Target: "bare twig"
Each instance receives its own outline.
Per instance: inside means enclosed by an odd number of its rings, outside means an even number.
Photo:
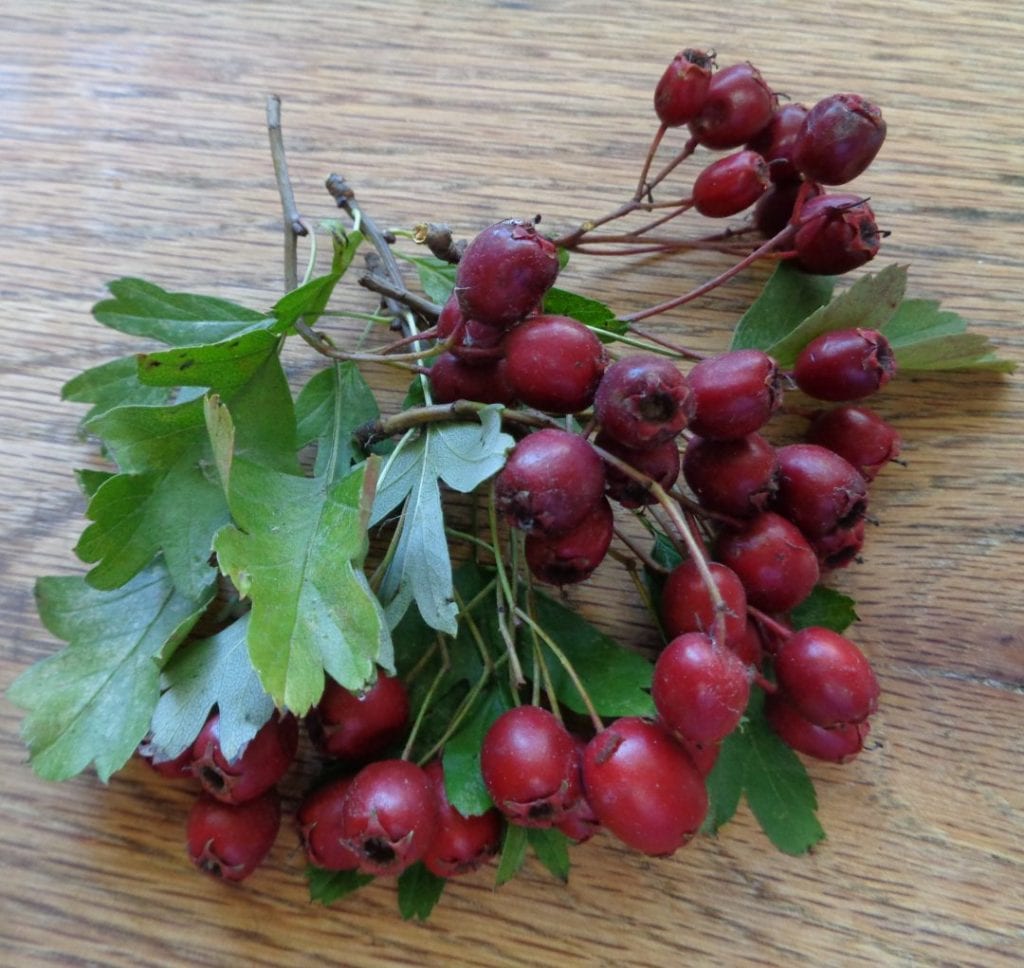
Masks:
[[[298,282],[296,237],[308,235],[308,229],[302,220],[297,209],[294,193],[288,171],[281,124],[281,101],[277,95],[269,95],[266,104],[266,115],[271,154],[284,218],[284,274],[286,292],[295,289]]]

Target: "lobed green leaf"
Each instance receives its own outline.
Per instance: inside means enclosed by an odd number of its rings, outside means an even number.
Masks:
[[[831,297],[835,280],[831,277],[806,274],[783,260],[778,264],[758,296],[738,322],[733,334],[730,349],[766,349],[776,344],[796,328],[803,320],[828,302]]]
[[[306,869],[306,874],[310,900],[327,906],[342,898],[351,894],[373,881],[375,877],[354,870],[346,871],[333,871],[310,865]]]
[[[571,864],[568,849],[569,841],[565,834],[554,828],[541,829],[531,828],[528,832],[528,842],[534,854],[544,867],[557,879],[563,883],[568,883]]]
[[[405,920],[415,919],[420,920],[427,920],[442,895],[447,883],[445,879],[434,874],[421,862],[417,862],[401,873],[397,881],[397,898],[400,915]]]
[[[855,610],[855,603],[853,599],[825,586],[820,585],[815,587],[807,598],[790,612],[789,617],[792,625],[796,630],[812,626],[818,626],[827,628],[838,633],[842,633],[859,618]]]

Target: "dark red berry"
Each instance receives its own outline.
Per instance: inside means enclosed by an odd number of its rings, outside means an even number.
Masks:
[[[666,637],[672,639],[689,632],[703,632],[713,636],[715,632],[716,611],[707,587],[694,560],[688,558],[668,575],[662,588],[660,613]],[[747,606],[745,590],[737,575],[730,569],[718,562],[709,562],[708,567],[725,607],[725,639],[721,644],[729,646],[743,637],[747,619]]]
[[[866,657],[854,643],[840,634],[825,628],[812,626],[798,631],[785,641],[775,658],[774,668],[779,688],[798,713],[813,724],[829,729],[862,722],[878,708],[879,685]]]
[[[209,794],[225,802],[237,804],[256,798],[275,785],[286,773],[296,754],[298,742],[298,722],[294,716],[275,712],[271,718],[233,760],[227,760],[221,751],[220,738],[220,716],[216,713],[211,716],[192,746],[193,771]]]
[[[757,69],[747,62],[725,68],[712,76],[702,109],[690,123],[691,131],[701,145],[713,149],[727,149],[739,147],[753,138],[770,122],[778,100]]]
[[[840,528],[849,528],[865,516],[867,505],[867,486],[860,474],[846,461],[834,452],[814,444],[798,443],[777,448],[779,464],[779,485],[772,508],[797,525],[806,537],[818,538]]]
[[[804,536],[795,525],[774,512],[764,512],[751,519],[742,529],[722,531],[717,547],[717,558],[738,575],[746,590],[748,603],[766,612],[784,612],[796,606],[808,596],[819,579],[820,573],[816,555]]]
[[[344,843],[343,810],[345,799],[353,777],[342,777],[322,785],[306,794],[299,805],[296,816],[301,841],[309,861],[316,866],[330,870],[355,870],[360,866],[361,857]]]
[[[667,728],[694,744],[707,745],[718,743],[734,730],[742,717],[749,699],[750,681],[747,668],[735,653],[714,643],[709,636],[699,632],[688,632],[673,639],[660,654],[654,668],[651,693],[658,715]]]
[[[604,464],[588,441],[578,435],[552,428],[546,428],[530,434],[517,443],[495,480],[496,506],[514,526],[530,534],[535,533],[552,536],[568,533],[580,524],[602,500],[605,486]]]
[[[573,807],[582,793],[577,747],[574,739],[551,712],[536,706],[519,706],[502,714],[490,727],[481,746],[480,764],[484,783],[497,808],[514,823],[529,827],[552,827]]]
[[[321,754],[353,764],[361,764],[378,756],[404,736],[408,722],[409,702],[407,690],[399,678],[379,672],[375,681],[361,693],[354,693],[328,677],[321,699],[307,717],[307,725],[310,735]]]
[[[737,214],[752,205],[767,191],[770,184],[768,165],[759,153],[749,150],[743,150],[712,162],[702,170],[695,180],[692,191],[693,206],[701,215],[713,218],[726,218]]]
[[[817,399],[829,401],[856,400],[872,395],[888,382],[896,372],[896,361],[890,342],[877,330],[856,328],[830,331],[822,334],[806,345],[797,358],[793,374],[794,381],[802,391]]]
[[[259,796],[240,804],[228,804],[205,794],[200,795],[191,809],[187,821],[187,851],[192,862],[203,872],[228,881],[240,881],[248,877],[263,862],[273,845],[280,827],[281,816],[280,801],[276,790],[268,790]]]
[[[809,538],[809,542],[818,558],[821,570],[833,570],[844,567],[858,559],[865,540],[865,522],[862,518],[847,526],[840,526],[822,536]]]
[[[362,768],[353,778],[342,807],[342,840],[345,846],[359,856],[359,871],[375,875],[397,875],[426,855],[437,829],[437,808],[432,784],[423,769],[405,760],[379,760]]]
[[[528,534],[524,543],[525,559],[532,575],[540,581],[555,585],[575,584],[587,580],[604,558],[613,538],[614,518],[608,499],[602,499],[581,523],[568,533],[552,537],[539,534]]]
[[[703,105],[711,79],[714,65],[714,56],[703,51],[692,49],[686,49],[677,53],[657,84],[654,95],[654,106],[658,117],[665,126],[674,127],[688,123],[699,111]]]
[[[595,440],[596,446],[622,461],[641,474],[656,482],[665,490],[670,489],[678,478],[680,467],[680,457],[677,443],[674,438],[654,447],[642,449],[628,448],[601,431]],[[635,509],[655,502],[648,487],[612,464],[606,462],[606,479],[608,496],[626,509]]]
[[[448,351],[466,365],[487,367],[496,363],[505,356],[504,339],[506,330],[472,319],[464,320]]]
[[[799,225],[792,243],[797,265],[806,272],[813,274],[838,275],[859,267],[874,258],[880,247],[881,236],[872,209],[861,196],[843,193],[815,195],[806,199],[794,214],[794,222]]]
[[[454,336],[459,336],[464,325],[464,318],[458,300],[457,294],[453,291],[439,313],[435,329],[435,336],[438,341],[443,342]]]
[[[446,792],[443,767],[439,761],[433,761],[424,768],[434,790],[438,821],[437,830],[423,861],[428,870],[438,876],[448,878],[472,872],[485,864],[497,853],[500,846],[502,831],[501,817],[497,809],[489,809],[482,814],[466,817],[450,804]]]
[[[757,202],[753,215],[753,222],[759,232],[767,238],[771,238],[778,234],[790,224],[798,199],[805,199],[822,194],[823,190],[809,183],[799,182],[774,184]]]
[[[686,425],[694,409],[686,376],[668,359],[650,354],[637,354],[620,359],[608,367],[597,389],[594,401],[594,412],[604,434],[626,447],[640,449],[655,447],[675,438]]]
[[[137,750],[138,756],[155,772],[168,779],[179,779],[190,778],[194,776],[192,761],[192,749],[188,747],[174,758],[162,757],[161,751],[144,742]]]
[[[721,751],[721,743],[705,744],[695,743],[677,734],[676,739],[689,756],[692,762],[702,777],[707,778],[716,764]]]
[[[690,421],[690,429],[700,436],[715,439],[733,439],[746,436],[760,429],[780,406],[782,397],[780,372],[774,360],[761,350],[744,349],[731,351],[700,361],[689,371],[688,382],[694,399],[695,411]]]
[[[799,172],[793,163],[793,157],[808,110],[804,105],[790,102],[780,105],[775,111],[769,124],[747,144],[747,148],[759,153],[768,164],[770,180],[777,185],[797,184],[801,180]]]
[[[763,659],[765,649],[762,636],[754,620],[748,616],[746,621],[743,635],[735,641],[726,643],[737,655],[745,665],[759,668]]]
[[[579,799],[555,824],[556,828],[576,843],[582,843],[588,841],[599,831],[601,826],[600,821],[586,797],[585,792],[581,792]],[[574,736],[580,772],[582,791],[582,766],[587,746],[587,742],[578,736]]]
[[[778,483],[778,461],[774,447],[761,434],[753,433],[734,440],[710,440],[697,436],[691,438],[684,454],[682,467],[685,480],[701,504],[710,510],[735,517],[749,517],[767,508],[777,489]]]
[[[835,94],[821,100],[811,108],[804,120],[793,155],[794,164],[808,180],[827,185],[840,185],[851,181],[865,170],[877,154],[886,136],[886,124],[878,107],[856,94]]]
[[[901,439],[897,431],[875,412],[867,407],[846,405],[819,412],[813,418],[806,434],[807,441],[827,448],[837,453],[854,466],[867,481],[872,481],[884,465],[900,456]]]
[[[686,751],[658,724],[636,717],[626,717],[616,721],[599,733],[588,743],[583,760],[583,776],[586,795],[601,824],[627,845],[643,853],[656,856],[667,856],[688,843],[699,829],[707,812],[708,800],[703,778]]]
[[[489,404],[494,403],[509,405],[515,402],[515,394],[508,382],[505,359],[501,359],[487,363],[468,363],[451,353],[447,352],[436,357],[429,371],[431,391],[434,402],[446,403],[461,399],[470,400]]]
[[[868,721],[830,729],[825,729],[812,723],[800,715],[782,695],[776,694],[766,697],[765,713],[768,723],[780,738],[794,750],[816,759],[837,763],[847,763],[856,757],[862,750],[870,729]]]
[[[516,398],[528,406],[551,413],[564,414],[579,412],[590,406],[607,364],[607,354],[602,343],[586,326],[569,317],[553,315],[536,316],[517,326],[505,336],[506,377]]]
[[[522,319],[538,304],[545,293],[554,283],[559,269],[557,248],[552,242],[540,234],[533,223],[517,219],[507,219],[485,229],[475,237],[466,249],[458,266],[455,291],[464,316],[493,327],[508,327]]]

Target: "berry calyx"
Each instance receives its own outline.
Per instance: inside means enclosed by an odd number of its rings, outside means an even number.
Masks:
[[[259,796],[239,804],[225,803],[207,794],[200,795],[190,810],[186,825],[187,851],[190,859],[197,868],[207,874],[228,881],[240,881],[250,876],[266,857],[276,840],[281,820],[280,800],[276,790],[268,790]]]
[[[703,51],[689,48],[677,53],[659,80],[654,93],[654,107],[659,120],[668,127],[676,127],[688,123],[700,110],[704,103],[711,79],[714,65],[714,56]]]
[[[636,354],[622,358],[608,367],[598,387],[594,400],[594,413],[604,435],[617,441],[623,446],[637,450],[656,447],[673,439],[683,430],[693,412],[693,401],[686,376],[669,360],[649,354]]]

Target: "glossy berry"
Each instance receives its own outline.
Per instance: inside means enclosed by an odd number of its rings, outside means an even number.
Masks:
[[[619,359],[607,369],[598,387],[594,402],[594,412],[604,435],[614,439],[625,447],[640,449],[656,447],[676,437],[686,425],[693,411],[693,403],[686,376],[668,359],[650,354],[636,354]]]
[[[896,361],[890,342],[878,330],[855,328],[823,333],[806,345],[797,358],[793,373],[793,380],[803,392],[817,399],[828,401],[859,400],[875,393],[890,380],[896,371]]]
[[[753,214],[753,222],[758,231],[767,238],[771,238],[778,234],[790,224],[798,201],[822,194],[823,190],[809,183],[799,182],[776,183],[756,203]]]
[[[898,458],[901,448],[900,434],[879,415],[868,407],[845,405],[822,411],[813,417],[805,435],[806,441],[828,448],[846,459],[867,481],[871,481],[886,464]]]
[[[879,151],[886,135],[886,124],[877,106],[856,94],[835,94],[821,100],[811,108],[804,120],[793,156],[793,163],[807,179],[825,185],[841,185],[853,180],[869,166]]]
[[[579,583],[589,578],[605,557],[613,537],[614,519],[611,507],[607,499],[602,499],[581,523],[568,533],[551,537],[539,534],[528,534],[524,543],[525,558],[531,573],[539,581],[559,586]]]
[[[807,720],[782,696],[777,694],[766,697],[765,716],[770,726],[787,745],[798,752],[816,759],[836,763],[847,763],[856,757],[862,750],[870,729],[868,721],[830,729],[825,729]]]
[[[472,366],[489,366],[498,362],[505,354],[504,340],[505,330],[474,319],[468,319],[463,322],[448,351],[465,364]]]
[[[658,724],[636,717],[626,717],[616,721],[599,733],[588,743],[583,760],[583,776],[586,795],[601,824],[629,847],[652,856],[668,856],[689,842],[698,831],[707,812],[708,800],[703,778],[684,749]]]
[[[531,318],[517,326],[506,335],[504,342],[507,380],[516,398],[526,405],[549,413],[562,414],[576,413],[590,406],[607,364],[607,354],[602,343],[586,326],[569,317],[553,315],[539,315]]]
[[[793,248],[797,265],[806,272],[813,274],[838,275],[859,267],[872,260],[879,250],[881,237],[872,209],[861,196],[843,193],[815,195],[806,199],[794,215],[794,220],[799,226],[793,239]]]
[[[552,713],[538,706],[519,706],[505,712],[495,721],[485,735],[480,752],[481,773],[488,792],[498,809],[513,822],[527,827],[552,827],[573,807],[581,794],[579,758],[574,739]]]
[[[712,635],[715,631],[716,611],[707,587],[694,560],[688,559],[671,571],[663,585],[660,603],[661,620],[667,638],[672,639],[689,632],[702,632]],[[718,562],[708,562],[708,568],[725,608],[725,639],[721,644],[728,646],[744,637],[747,618],[747,606],[745,590],[737,575],[730,569]]]
[[[702,360],[693,367],[688,375],[688,382],[694,398],[695,412],[690,421],[690,429],[699,436],[715,439],[737,439],[759,430],[780,406],[782,397],[780,372],[775,361],[762,351],[751,348],[731,351]]]
[[[829,729],[862,722],[877,709],[879,686],[868,660],[854,643],[840,634],[825,628],[813,626],[799,630],[786,640],[775,659],[774,668],[779,688],[798,713],[813,724]]]
[[[715,644],[709,636],[700,632],[688,632],[673,639],[659,655],[654,668],[651,693],[659,717],[666,727],[694,744],[707,745],[718,743],[735,729],[743,715],[749,698],[750,678],[746,667],[734,652]]]
[[[346,796],[353,779],[349,776],[336,779],[320,786],[306,794],[299,805],[296,816],[301,842],[307,857],[312,864],[327,870],[357,870],[361,861],[361,857],[344,843],[343,810]]]
[[[867,485],[855,468],[833,451],[815,444],[797,443],[778,448],[779,471],[779,485],[772,508],[797,525],[806,537],[818,538],[840,528],[849,528],[865,516],[867,505]]]
[[[710,510],[734,517],[745,518],[767,509],[777,489],[778,483],[778,462],[775,449],[761,434],[754,433],[732,440],[710,440],[697,436],[692,437],[687,445],[682,464],[683,475],[688,485],[702,505]]]
[[[817,557],[822,570],[833,570],[847,566],[858,559],[865,541],[865,520],[861,518],[850,525],[837,527],[825,535],[809,538],[809,542]]]
[[[693,742],[677,734],[675,738],[687,754],[700,775],[706,779],[716,764],[721,751],[721,743],[702,744]]]
[[[579,435],[553,428],[546,428],[530,434],[517,443],[495,480],[496,506],[515,527],[526,532],[553,536],[567,533],[579,525],[603,499],[605,482],[603,462],[589,442]]]
[[[438,821],[437,830],[423,861],[428,870],[438,876],[448,878],[472,872],[487,863],[498,851],[501,841],[502,823],[499,811],[490,809],[481,814],[467,817],[462,814],[449,802],[445,786],[443,766],[436,760],[426,765],[425,770],[434,790]]]
[[[722,69],[712,76],[702,109],[690,123],[691,132],[701,145],[713,149],[727,149],[739,147],[754,138],[770,121],[778,100],[757,69],[747,62]]]
[[[736,653],[744,665],[759,668],[762,662],[765,650],[763,638],[754,620],[748,616],[745,625],[743,634],[738,639],[726,643],[729,648]]]
[[[821,574],[815,553],[798,528],[780,515],[769,511],[757,515],[748,521],[743,528],[725,530],[720,537],[715,556],[737,574],[744,586],[749,604],[768,613],[787,611],[803,601],[813,589]]]
[[[192,862],[204,873],[229,881],[240,881],[251,875],[267,856],[278,834],[281,818],[280,800],[276,790],[268,790],[259,796],[240,804],[227,804],[206,794],[201,794],[190,810],[186,825],[187,851]]]
[[[677,480],[680,470],[680,456],[676,440],[672,439],[654,447],[642,449],[628,448],[601,431],[595,440],[596,446],[622,461],[636,471],[656,482],[664,489],[669,490]],[[635,509],[655,502],[648,487],[642,482],[630,476],[613,464],[606,462],[606,479],[608,496],[626,509]]]
[[[738,214],[755,203],[768,189],[770,182],[768,167],[762,155],[750,150],[743,150],[714,161],[705,167],[696,178],[692,191],[693,207],[702,215],[713,218],[724,218]]]
[[[704,103],[711,79],[715,58],[702,50],[686,49],[676,54],[657,84],[654,95],[654,107],[659,120],[668,127],[676,127],[688,123],[700,110]]]
[[[227,760],[220,749],[220,716],[216,713],[210,717],[192,746],[193,772],[207,793],[224,802],[237,804],[256,798],[275,785],[286,773],[296,754],[298,743],[298,722],[294,716],[275,713],[234,760]]]
[[[600,821],[597,816],[583,791],[576,802],[556,823],[554,827],[564,834],[576,843],[582,843],[591,839],[601,828]],[[582,791],[582,767],[587,745],[587,742],[578,736],[574,736],[580,773],[580,782]]]
[[[426,855],[437,829],[437,807],[432,785],[424,770],[409,761],[391,759],[376,761],[362,768],[353,778],[343,804],[341,829],[343,845],[359,856],[359,871],[374,875],[396,875]]]
[[[435,327],[435,337],[440,342],[444,342],[453,337],[459,338],[464,324],[464,318],[459,303],[457,293],[453,291],[441,309]]]
[[[431,392],[434,402],[446,403],[461,399],[470,400],[489,404],[494,403],[509,405],[515,402],[515,394],[508,382],[505,359],[501,359],[484,364],[479,362],[469,363],[448,351],[437,356],[429,370]]]
[[[402,738],[408,725],[409,701],[407,690],[399,678],[379,671],[375,681],[361,693],[354,693],[328,677],[321,699],[307,717],[307,728],[320,754],[352,764],[361,764],[377,757]]]
[[[808,110],[803,104],[789,102],[779,106],[766,127],[747,144],[747,148],[760,154],[768,165],[770,180],[777,185],[797,184],[801,179],[800,173],[793,163],[794,152],[800,141],[800,135]]]

